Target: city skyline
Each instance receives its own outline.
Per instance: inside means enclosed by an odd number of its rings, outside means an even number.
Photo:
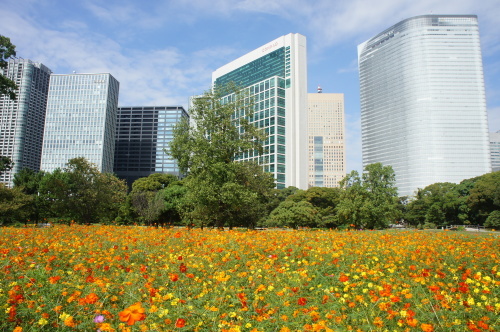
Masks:
[[[10,38],[20,57],[43,63],[57,74],[77,73],[109,72],[121,82],[119,105],[187,105],[189,96],[201,93],[210,86],[212,71],[271,40],[291,32],[301,33],[308,38],[308,92],[313,93],[320,84],[326,93],[345,93],[347,170],[361,170],[361,144],[359,90],[356,46],[375,34],[404,19],[422,14],[478,14],[483,56],[490,133],[500,130],[500,34],[495,24],[500,11],[500,5],[495,0],[476,3],[472,1],[411,2],[407,1],[383,1],[375,8],[367,1],[353,1],[346,4],[334,1],[318,1],[311,3],[300,1],[247,1],[233,2],[220,0],[216,2],[194,1],[185,4],[180,1],[152,1],[147,9],[136,1],[111,1],[105,4],[91,0],[80,3],[68,3],[61,1],[24,1],[22,7],[17,1],[7,0],[0,9],[0,33]]]

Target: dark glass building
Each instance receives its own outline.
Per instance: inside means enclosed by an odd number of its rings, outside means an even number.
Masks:
[[[141,106],[139,107],[118,107],[117,120],[114,162],[114,173],[120,178],[125,179],[130,187],[135,180],[142,177],[146,177],[154,173],[166,173],[178,176],[180,175],[176,161],[171,158],[164,150],[168,150],[168,144],[173,138],[172,128],[182,117],[189,117],[183,106]]]

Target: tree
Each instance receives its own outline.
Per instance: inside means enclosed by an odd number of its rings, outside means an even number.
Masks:
[[[12,169],[13,165],[13,164],[12,160],[8,157],[4,156],[0,156],[0,175],[4,172]]]
[[[426,223],[433,223],[439,225],[444,225],[463,224],[468,223],[468,218],[466,200],[466,196],[463,196],[467,189],[463,185],[459,185],[452,183],[446,182],[444,183],[434,183],[422,189],[418,189],[415,199],[409,202],[406,213],[405,218],[410,224],[415,225]]]
[[[500,228],[500,210],[494,210],[496,211],[491,212],[484,224],[485,227],[496,228]]]
[[[8,64],[7,60],[16,56],[15,46],[11,42],[9,38],[4,36],[0,35],[0,70],[3,69],[7,68]],[[15,92],[18,88],[14,81],[3,75],[1,71],[0,72],[0,95],[6,95],[12,100],[16,100],[16,94]]]
[[[344,190],[340,196],[340,199],[336,209],[339,225],[352,225],[357,228],[379,229],[387,227],[389,223],[395,221],[400,215],[398,204],[397,189],[395,186],[395,175],[391,166],[383,166],[380,162],[366,166],[364,172],[360,178],[358,171],[353,171],[344,178],[340,184]]]
[[[190,117],[194,125],[184,118],[174,127],[174,137],[170,144],[170,155],[177,160],[181,172],[189,174],[184,181],[187,191],[182,210],[183,216],[189,224],[209,225],[221,228],[227,225],[231,227],[242,222],[242,214],[255,208],[264,194],[274,187],[274,180],[259,167],[251,163],[239,163],[235,160],[238,155],[246,151],[259,155],[263,152],[262,143],[266,135],[252,124],[254,103],[246,90],[239,90],[233,85],[227,86],[218,86],[193,101],[193,105],[190,109]],[[255,223],[252,219],[250,226]]]
[[[274,210],[271,213],[268,219],[266,220],[265,225],[271,227],[289,227],[295,229],[302,227],[315,227],[317,224],[317,220],[318,210],[310,203],[304,200],[297,202],[290,199],[283,202]]]
[[[466,202],[474,216],[474,221],[483,225],[490,213],[496,210],[500,210],[500,171],[488,173],[476,178],[473,187],[470,191],[469,195]]]
[[[132,185],[132,192],[137,192],[152,191],[156,192],[169,186],[169,184],[174,182],[178,180],[177,176],[171,174],[157,173],[153,173],[146,177],[140,178],[134,181]]]
[[[40,193],[44,200],[50,203],[53,214],[59,217],[70,218],[77,222],[80,222],[88,224],[102,221],[105,222],[113,220],[116,216],[121,205],[125,200],[127,188],[125,182],[108,173],[100,173],[96,166],[92,164],[82,157],[70,159],[63,170],[57,169],[53,172],[46,175],[42,180],[40,186]]]
[[[49,207],[44,199],[39,194],[40,187],[42,180],[46,174],[43,170],[37,172],[27,168],[25,168],[15,174],[13,180],[14,188],[17,188],[25,194],[31,196],[31,203],[25,207],[29,219],[37,223],[44,217],[48,216]]]
[[[29,205],[31,200],[30,196],[27,195],[17,188],[12,189],[8,188],[2,183],[0,183],[0,225],[9,224],[22,221],[25,222],[27,217],[25,207]]]

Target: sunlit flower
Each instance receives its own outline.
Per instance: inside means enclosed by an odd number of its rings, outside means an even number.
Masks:
[[[125,322],[129,325],[131,325],[135,324],[135,322],[144,320],[146,317],[145,310],[142,306],[140,302],[139,302],[130,306],[121,312],[119,313],[119,317],[120,321]]]

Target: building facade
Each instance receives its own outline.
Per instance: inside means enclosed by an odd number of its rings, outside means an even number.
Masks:
[[[489,133],[490,143],[491,160],[492,170],[493,172],[500,171],[500,131],[495,132],[497,133]]]
[[[9,157],[14,163],[12,170],[0,174],[0,181],[11,187],[14,175],[22,169],[28,168],[38,172],[40,165],[46,106],[51,70],[42,64],[25,59],[13,59],[8,62],[7,68],[1,69],[1,74],[13,80],[18,85],[17,97],[14,101],[5,95],[0,95],[0,155]]]
[[[58,168],[63,168],[70,159],[77,157],[84,157],[90,162],[95,164],[101,172],[112,172],[114,159],[116,120],[116,116],[118,104],[119,82],[108,73],[100,74],[85,74],[51,75],[44,134],[42,156],[41,169],[50,172]]]
[[[264,144],[265,154],[258,156],[246,151],[239,160],[257,160],[264,170],[273,174],[277,183],[277,188],[292,186],[307,190],[308,159],[307,142],[307,77],[306,54],[306,38],[299,34],[289,34],[278,38],[231,62],[216,70],[212,75],[212,80],[215,85],[224,85],[231,82],[242,88],[246,89],[254,100],[256,105],[252,121],[254,125],[265,130],[268,136]]]
[[[309,176],[308,183],[309,187],[339,187],[339,183],[345,176],[345,149],[344,116],[344,94],[340,93],[322,93],[321,88],[318,88],[318,93],[308,93],[308,118],[309,150]]]
[[[114,162],[114,173],[119,177],[126,180],[129,188],[135,180],[142,177],[146,177],[154,173],[166,173],[181,176],[176,161],[165,152],[169,150],[168,144],[173,138],[173,126],[184,117],[188,117],[187,113],[182,106],[160,106],[144,107],[119,107],[117,117]]]
[[[491,171],[489,152],[488,130],[482,60],[477,17],[473,15],[425,15],[407,19],[389,28],[358,46],[358,62],[359,66],[363,165],[379,162],[394,167],[399,195],[413,195],[417,189],[438,182],[450,182],[457,183],[464,179],[478,176]]]

